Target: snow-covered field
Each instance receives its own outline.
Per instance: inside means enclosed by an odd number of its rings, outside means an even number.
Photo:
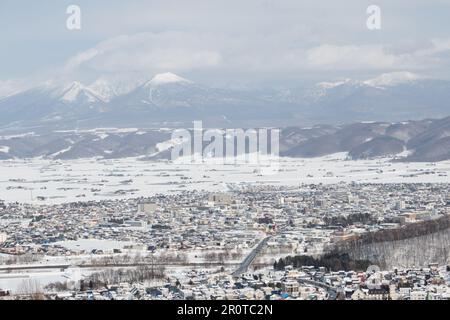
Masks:
[[[82,268],[77,267],[78,264],[87,264],[92,263],[92,259],[100,259],[113,256],[119,257],[125,254],[133,257],[137,255],[140,257],[152,255],[157,262],[161,255],[171,253],[166,250],[159,250],[154,253],[150,253],[144,250],[126,249],[122,254],[115,254],[107,253],[99,255],[84,254],[69,256],[45,256],[42,260],[31,263],[25,264],[4,265],[0,264],[0,289],[4,289],[9,290],[13,293],[20,293],[25,287],[31,283],[35,285],[41,289],[50,283],[70,281],[77,271],[82,279],[93,273],[98,272],[104,269],[103,267],[99,268],[94,267]],[[57,245],[62,245],[68,248],[89,250],[94,249],[102,249],[108,251],[111,249],[122,248],[129,243],[116,241],[96,240],[87,240],[71,241],[55,243]],[[209,253],[220,253],[223,251],[217,250],[195,250],[183,251],[191,264],[208,262],[206,255]],[[169,263],[166,267],[166,271],[168,275],[180,278],[186,273],[193,270],[193,266],[185,265],[174,266]],[[250,252],[252,248],[248,248],[240,251],[241,255],[235,258],[228,258],[226,263],[240,263],[245,256]],[[17,268],[22,267],[46,267],[42,269],[29,269],[10,271],[4,269],[9,267],[13,267]],[[210,271],[217,270],[219,266],[214,266],[206,267],[194,267],[198,271]],[[228,265],[226,267],[229,272],[235,267]],[[0,254],[0,258],[6,259],[10,256]],[[66,265],[71,267],[63,270],[59,268]],[[127,267],[117,267],[123,269],[127,269]],[[172,253],[176,255],[177,251]],[[61,266],[57,268],[54,266]]]
[[[114,249],[123,249],[125,246],[134,244],[131,242],[125,242],[108,240],[86,239],[83,239],[75,241],[68,241],[56,242],[52,245],[61,246],[66,248],[70,250],[80,250],[91,251],[95,249],[104,251],[108,250],[112,251]]]
[[[173,193],[190,190],[224,191],[249,184],[254,185],[296,186],[303,183],[322,183],[327,184],[343,182],[378,183],[448,183],[450,175],[450,161],[435,163],[393,163],[389,159],[369,160],[346,160],[346,153],[341,153],[319,158],[305,159],[281,158],[276,160],[278,166],[276,172],[268,174],[257,165],[253,164],[226,165],[214,163],[164,162],[145,161],[135,158],[113,160],[91,159],[60,161],[39,159],[21,160],[8,160],[0,161],[0,199],[10,202],[14,201],[46,204],[93,200],[130,198],[144,196],[150,196],[157,193]]]

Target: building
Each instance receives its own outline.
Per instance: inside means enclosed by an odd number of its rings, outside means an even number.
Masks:
[[[0,233],[0,244],[5,242],[7,239],[7,234],[5,233]]]
[[[209,196],[209,202],[215,203],[213,204],[215,205],[228,205],[232,203],[232,198],[230,194],[224,193],[216,193]]]
[[[415,291],[411,291],[410,296],[410,300],[427,300],[428,295],[426,291],[425,291],[413,290]]]
[[[283,283],[283,291],[293,297],[298,297],[299,295],[299,283],[296,281],[287,281]]]
[[[367,295],[363,290],[359,289],[358,289],[356,290],[355,290],[351,296],[351,299],[354,300],[365,300]]]
[[[152,202],[147,202],[143,201],[138,203],[138,213],[142,213],[149,214],[154,213],[157,209],[158,208],[157,204],[156,204]]]
[[[389,298],[389,291],[385,289],[381,288],[376,288],[372,289],[369,289],[367,295],[367,299],[370,300],[388,300]]]
[[[355,290],[351,296],[352,301],[353,300],[387,300],[390,298],[388,290],[381,288],[368,289],[364,289],[358,288],[360,289]]]

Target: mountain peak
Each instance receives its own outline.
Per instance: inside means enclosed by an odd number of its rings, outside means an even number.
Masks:
[[[192,82],[175,74],[168,72],[167,73],[163,73],[155,75],[151,81],[148,83],[151,85],[162,85],[176,83],[192,83]]]
[[[85,86],[81,83],[77,81],[74,81],[69,84],[59,91],[60,99],[66,102],[73,102],[79,100],[80,96],[84,96],[89,102],[96,102],[105,100],[100,94]]]
[[[323,89],[331,89],[342,85],[355,83],[356,82],[352,80],[347,78],[345,79],[340,80],[333,82],[320,82],[316,84],[316,87]]]
[[[68,85],[63,88],[63,90],[61,100],[71,102],[75,100],[84,89],[84,87],[80,82],[76,81],[74,81]]]
[[[413,82],[421,78],[416,74],[408,72],[392,72],[390,73],[385,73],[375,78],[367,80],[363,82],[366,85],[376,87],[380,87],[395,86],[401,84]]]
[[[345,85],[358,86],[356,87],[365,86],[382,88],[385,87],[396,86],[402,84],[412,83],[413,82],[422,79],[419,75],[409,72],[393,72],[389,73],[385,73],[373,78],[362,81],[355,80],[349,79],[344,79],[332,82],[320,82],[316,84],[316,88],[326,90],[331,89]]]

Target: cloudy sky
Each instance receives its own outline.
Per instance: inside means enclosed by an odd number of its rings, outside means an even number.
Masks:
[[[370,0],[325,1],[321,0],[175,0],[156,1],[148,0],[71,0],[0,0],[0,86],[5,90],[23,83],[38,82],[50,78],[59,78],[91,81],[101,76],[136,73],[147,75],[170,71],[199,82],[223,84],[261,84],[276,85],[347,78],[365,78],[391,71],[407,71],[434,78],[450,78],[450,0]],[[74,3],[82,9],[82,28],[79,32],[66,29],[66,8]],[[381,30],[371,31],[366,26],[367,6],[377,4],[381,9]]]

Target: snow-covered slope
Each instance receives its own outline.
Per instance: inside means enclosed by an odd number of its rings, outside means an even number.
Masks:
[[[105,102],[106,100],[102,95],[96,92],[92,89],[85,86],[79,82],[74,82],[60,89],[58,88],[54,90],[54,95],[62,101],[69,103],[83,103],[87,102],[90,103],[94,103]]]
[[[386,73],[374,78],[362,82],[364,85],[380,88],[396,86],[402,84],[412,84],[422,78],[418,75],[413,73],[407,72],[394,72],[392,73]]]
[[[181,77],[175,74],[168,72],[169,73],[164,73],[155,75],[152,80],[150,80],[147,84],[147,86],[156,86],[169,84],[180,83],[192,83],[191,81]]]
[[[308,125],[322,123],[334,124],[367,121],[397,121],[430,118],[443,118],[450,115],[450,82],[423,78],[408,72],[398,72],[385,74],[366,80],[343,79],[335,81],[320,82],[310,87],[297,88],[294,82],[291,87],[270,90],[264,89],[244,89],[214,88],[199,84],[178,75],[168,72],[149,77],[131,74],[126,77],[116,76],[102,76],[88,86],[78,82],[62,84],[49,83],[0,99],[0,127],[5,126],[74,126],[80,123],[88,127],[111,126],[147,126],[151,123],[184,123],[196,120],[209,121],[211,125],[266,126]]]

